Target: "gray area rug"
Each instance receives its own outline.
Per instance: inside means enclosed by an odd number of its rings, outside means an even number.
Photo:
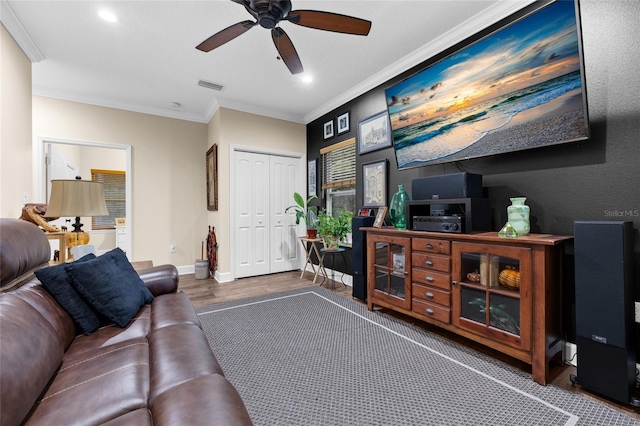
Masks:
[[[200,308],[198,314],[210,344],[227,377],[239,391],[256,426],[277,425],[394,425],[640,425],[635,419],[588,399],[551,385],[541,386],[532,381],[530,374],[382,314],[368,311],[366,306],[344,298],[318,286]]]

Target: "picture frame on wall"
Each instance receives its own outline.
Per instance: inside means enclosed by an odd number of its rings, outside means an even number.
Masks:
[[[323,128],[323,136],[324,140],[332,138],[334,135],[334,122],[335,121],[331,120],[329,121],[324,123]]]
[[[337,124],[337,134],[339,135],[350,131],[350,111],[348,111],[338,116],[336,120]]]
[[[206,153],[206,171],[207,193],[207,210],[212,211],[218,211],[218,181],[217,158],[217,144],[213,144],[210,149]]]
[[[384,207],[387,203],[387,177],[388,161],[386,159],[378,161],[362,164],[362,179],[363,201],[363,207]]]
[[[387,111],[382,111],[358,122],[357,133],[357,144],[359,154],[363,154],[392,146],[391,130]]]
[[[318,196],[317,189],[318,178],[317,169],[318,159],[308,160],[308,197],[315,195]]]

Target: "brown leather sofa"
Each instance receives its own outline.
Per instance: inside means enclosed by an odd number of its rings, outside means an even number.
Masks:
[[[122,329],[114,324],[105,325],[89,335],[77,335],[73,320],[46,290],[34,275],[34,270],[47,265],[51,254],[50,246],[42,230],[33,224],[17,219],[0,219],[0,265],[2,293],[0,299],[0,425],[172,425],[251,425],[251,419],[238,393],[225,377],[206,339],[192,305],[184,294],[177,292],[178,277],[176,268],[169,265],[154,267],[138,273],[154,297],[153,302],[143,306],[127,326]]]

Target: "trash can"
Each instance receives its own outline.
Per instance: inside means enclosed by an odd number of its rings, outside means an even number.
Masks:
[[[196,260],[195,265],[195,278],[199,280],[204,279],[208,279],[209,277],[209,273],[208,260],[204,259],[205,260]]]

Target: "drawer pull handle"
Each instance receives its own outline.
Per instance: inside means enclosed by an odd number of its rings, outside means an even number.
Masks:
[[[426,276],[425,279],[425,280],[429,282],[433,282],[434,280],[434,278],[430,276]]]
[[[426,292],[425,295],[428,298],[434,298],[434,294],[430,292]]]
[[[434,313],[434,312],[431,308],[427,308],[426,310],[425,308],[426,313],[433,315]]]
[[[426,259],[425,264],[429,266],[433,266],[434,262],[433,264],[433,261],[429,260],[427,260]]]
[[[427,243],[426,242],[425,247],[429,249],[433,249],[434,247],[431,243]]]

